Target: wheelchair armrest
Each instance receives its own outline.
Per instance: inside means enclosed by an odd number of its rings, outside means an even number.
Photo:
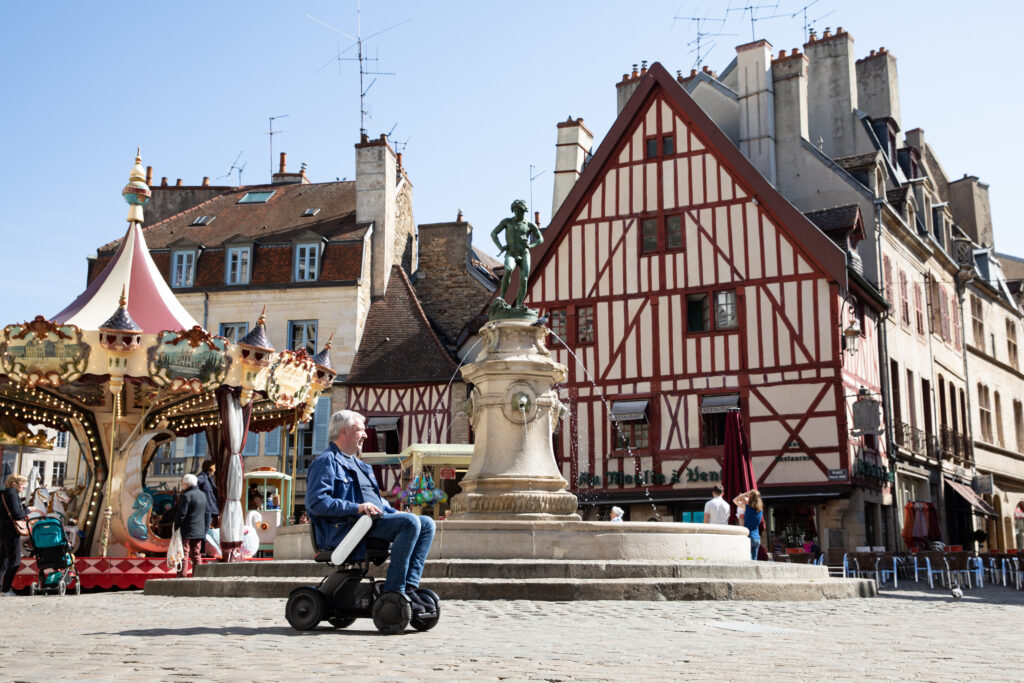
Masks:
[[[360,515],[353,526],[334,550],[331,554],[331,564],[338,566],[344,563],[345,561],[356,547],[363,539],[372,527],[374,520],[370,515]]]

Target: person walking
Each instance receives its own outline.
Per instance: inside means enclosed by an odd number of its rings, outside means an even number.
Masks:
[[[760,546],[760,539],[759,530],[763,515],[763,502],[757,489],[739,494],[733,501],[738,508],[743,506],[743,524],[749,531],[751,554],[751,560],[757,560],[758,550]]]
[[[26,519],[27,513],[22,506],[20,495],[26,488],[28,481],[24,475],[12,474],[6,478],[5,488],[0,495],[2,502],[0,506],[0,597],[11,597],[15,595],[13,591],[13,581],[21,563],[22,553],[22,539],[15,526],[14,521]]]
[[[618,506],[614,506],[611,510],[610,517],[609,521],[614,522],[623,522],[624,510]]]
[[[730,509],[729,505],[722,497],[724,493],[723,487],[716,483],[712,488],[712,498],[705,505],[703,522],[706,524],[720,524],[724,525],[728,524]]]
[[[197,477],[192,474],[186,474],[182,479],[182,486],[183,490],[179,501],[175,521],[175,527],[180,531],[185,557],[177,576],[182,577],[191,576],[196,565],[200,563],[202,543],[206,535],[206,494],[197,487]]]
[[[212,528],[218,526],[219,517],[218,512],[218,491],[215,478],[216,464],[214,460],[210,459],[205,459],[202,464],[202,471],[197,478],[197,488],[204,493],[206,498],[206,511],[205,516],[206,524],[206,528]]]

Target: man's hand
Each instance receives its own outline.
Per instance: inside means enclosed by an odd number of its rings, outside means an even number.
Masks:
[[[378,507],[371,503],[363,503],[358,506],[358,510],[359,514],[380,515],[382,512]]]

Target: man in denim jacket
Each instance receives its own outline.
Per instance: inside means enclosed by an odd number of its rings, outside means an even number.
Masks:
[[[415,594],[435,531],[432,518],[397,511],[381,498],[372,467],[357,457],[366,437],[364,417],[355,411],[343,410],[331,415],[328,431],[329,447],[312,462],[307,475],[306,508],[315,531],[317,541],[323,550],[332,549],[339,544],[361,514],[380,516],[366,537],[392,541],[389,565],[382,591],[404,592],[411,600],[414,612],[428,611],[433,608]],[[353,553],[355,560],[365,556],[365,545],[361,544]]]

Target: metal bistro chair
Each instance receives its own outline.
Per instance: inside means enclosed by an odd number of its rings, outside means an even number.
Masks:
[[[980,562],[975,562],[975,558],[971,557],[967,552],[960,551],[946,553],[945,557],[949,581],[951,586],[954,576],[958,585],[965,582],[968,588],[972,588],[972,576],[978,583],[978,587],[983,587],[983,581],[980,569]]]
[[[945,557],[945,553],[941,551],[920,551],[913,555],[914,569],[914,579],[916,583],[919,579],[919,575],[923,572],[930,588],[934,588],[934,575],[940,576],[940,584],[947,587],[950,583],[950,571]]]
[[[879,586],[884,585],[890,577],[892,580],[894,589],[898,588],[898,575],[900,566],[902,559],[896,554],[889,552],[876,553],[875,569]]]

